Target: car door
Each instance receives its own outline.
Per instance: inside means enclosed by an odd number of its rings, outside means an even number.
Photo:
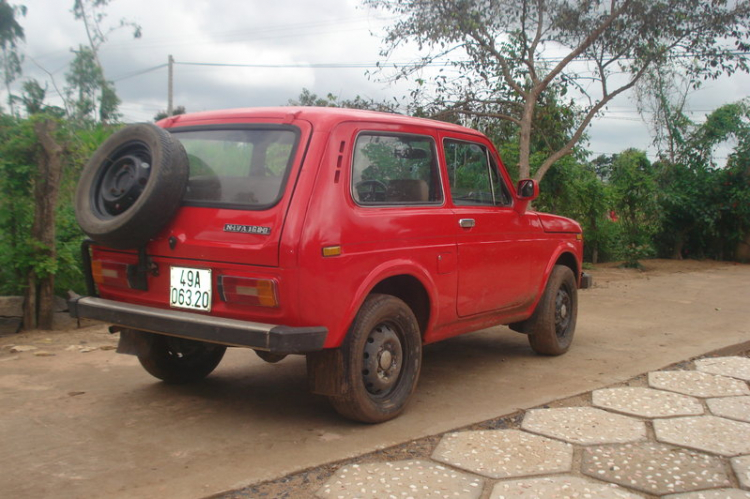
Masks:
[[[458,261],[457,314],[461,317],[524,306],[534,297],[530,289],[531,253],[531,242],[538,237],[538,220],[534,214],[521,214],[512,207],[514,201],[504,177],[499,170],[497,160],[488,146],[480,141],[462,138],[444,137],[442,142],[448,177],[455,221]]]

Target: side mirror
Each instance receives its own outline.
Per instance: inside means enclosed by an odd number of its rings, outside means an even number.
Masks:
[[[517,198],[516,209],[521,215],[525,212],[528,206],[528,204],[537,198],[539,194],[539,185],[534,179],[523,179],[518,182],[517,189]]]

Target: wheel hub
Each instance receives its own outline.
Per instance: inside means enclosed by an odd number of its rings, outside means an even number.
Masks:
[[[125,211],[137,200],[148,180],[150,165],[137,156],[133,155],[126,155],[117,159],[109,168],[102,179],[101,191],[101,197],[104,207],[109,214],[116,215]]]
[[[558,336],[565,334],[570,322],[570,313],[569,313],[571,302],[570,296],[566,290],[560,289],[556,295],[555,306],[555,320],[556,332]]]
[[[403,366],[402,346],[398,335],[389,325],[380,325],[373,330],[368,337],[363,354],[363,380],[366,388],[371,394],[378,395],[388,393],[396,384]]]

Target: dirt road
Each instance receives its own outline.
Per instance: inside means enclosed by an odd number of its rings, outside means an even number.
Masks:
[[[691,262],[650,262],[645,273],[609,268],[594,270],[597,287],[582,292],[577,337],[571,351],[563,357],[545,358],[533,355],[524,337],[505,328],[494,328],[426,347],[422,377],[413,403],[402,417],[383,425],[367,426],[342,421],[323,400],[307,393],[304,359],[290,357],[278,364],[265,364],[250,351],[231,350],[212,377],[197,385],[176,387],[161,384],[145,373],[133,357],[117,355],[111,350],[116,342],[100,326],[77,331],[28,333],[0,340],[0,497],[28,498],[35,497],[202,497],[328,462],[484,420],[630,378],[635,375],[714,350],[750,340],[750,266]],[[11,354],[10,345],[37,349]]]

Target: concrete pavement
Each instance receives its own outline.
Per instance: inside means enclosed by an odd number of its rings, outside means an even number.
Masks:
[[[700,359],[679,370],[656,371],[630,384],[643,386],[622,386],[595,390],[581,402],[588,405],[533,409],[525,412],[519,429],[461,431],[444,434],[428,459],[421,459],[346,465],[338,469],[316,492],[318,498],[354,499],[407,498],[488,498],[495,499],[524,498],[627,498],[662,497],[674,499],[725,498],[750,498],[750,359],[742,355]]]

